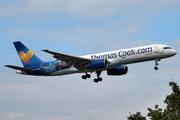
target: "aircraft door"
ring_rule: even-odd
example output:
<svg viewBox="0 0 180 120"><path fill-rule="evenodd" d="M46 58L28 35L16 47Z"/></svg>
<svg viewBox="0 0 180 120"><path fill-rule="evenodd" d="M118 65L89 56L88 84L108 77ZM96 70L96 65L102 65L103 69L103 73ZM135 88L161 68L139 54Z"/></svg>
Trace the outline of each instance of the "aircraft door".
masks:
<svg viewBox="0 0 180 120"><path fill-rule="evenodd" d="M156 45L154 48L154 53L158 53L158 47Z"/></svg>
<svg viewBox="0 0 180 120"><path fill-rule="evenodd" d="M157 56L161 55L162 52L161 47L157 46L154 47L154 52L156 56Z"/></svg>

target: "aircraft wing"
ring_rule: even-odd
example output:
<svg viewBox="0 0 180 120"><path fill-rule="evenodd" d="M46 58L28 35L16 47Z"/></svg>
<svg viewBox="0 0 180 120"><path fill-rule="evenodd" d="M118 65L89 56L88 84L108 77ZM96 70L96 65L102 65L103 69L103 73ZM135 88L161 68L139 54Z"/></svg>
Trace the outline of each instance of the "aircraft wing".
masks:
<svg viewBox="0 0 180 120"><path fill-rule="evenodd" d="M93 62L93 60L80 57L70 55L57 52L55 52L47 50L41 50L43 51L53 55L53 57L59 60L61 60L67 63L72 65L76 68L79 69L83 68L85 64L90 63L92 60Z"/></svg>
<svg viewBox="0 0 180 120"><path fill-rule="evenodd" d="M29 71L30 72L34 71L34 70L26 68L16 66L10 65L5 65L5 67L7 67L17 70Z"/></svg>

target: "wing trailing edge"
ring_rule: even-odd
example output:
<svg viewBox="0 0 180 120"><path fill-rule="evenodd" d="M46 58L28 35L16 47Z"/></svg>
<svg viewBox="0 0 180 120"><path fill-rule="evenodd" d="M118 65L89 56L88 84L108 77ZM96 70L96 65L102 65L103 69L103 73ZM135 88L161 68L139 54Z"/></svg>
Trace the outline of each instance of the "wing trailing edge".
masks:
<svg viewBox="0 0 180 120"><path fill-rule="evenodd" d="M90 63L92 60L93 62L93 60L85 58L75 56L61 53L48 50L41 50L43 51L53 55L53 57L57 59L58 60L64 61L65 62L69 64L72 64L75 68L79 69L83 68L85 64Z"/></svg>

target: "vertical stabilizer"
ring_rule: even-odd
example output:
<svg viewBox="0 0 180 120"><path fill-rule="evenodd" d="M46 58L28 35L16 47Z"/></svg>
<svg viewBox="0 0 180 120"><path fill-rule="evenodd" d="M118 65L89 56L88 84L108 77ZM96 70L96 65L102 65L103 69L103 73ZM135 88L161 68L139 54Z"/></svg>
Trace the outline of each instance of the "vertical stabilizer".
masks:
<svg viewBox="0 0 180 120"><path fill-rule="evenodd" d="M28 67L39 64L43 63L43 61L38 57L29 49L20 41L16 41L18 42L13 42L16 49L23 65L24 67Z"/></svg>

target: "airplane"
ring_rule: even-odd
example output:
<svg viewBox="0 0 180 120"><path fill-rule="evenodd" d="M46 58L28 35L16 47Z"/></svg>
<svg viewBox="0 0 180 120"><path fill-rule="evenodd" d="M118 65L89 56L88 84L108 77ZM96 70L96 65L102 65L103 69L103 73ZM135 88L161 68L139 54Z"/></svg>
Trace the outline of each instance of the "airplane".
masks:
<svg viewBox="0 0 180 120"><path fill-rule="evenodd" d="M17 70L16 73L24 75L46 76L59 76L71 74L76 73L85 73L85 75L82 75L82 79L86 79L91 77L90 73L96 72L97 76L94 80L95 83L97 83L103 79L100 76L102 72L106 70L107 71L107 75L116 76L123 75L127 74L128 70L127 64L149 61L155 60L155 65L154 69L158 71L158 62L162 59L174 56L177 52L170 47L166 45L161 44L157 44L144 46L125 49L122 49L114 51L99 53L82 56L79 57L71 55L61 53L48 50L41 50L47 53L52 54L55 59L56 57L56 61L54 61L46 62L42 60L37 56L28 48L20 41L16 41L18 42L13 42L19 56L24 67L22 67L11 65L5 65L5 67L8 67Z"/></svg>

